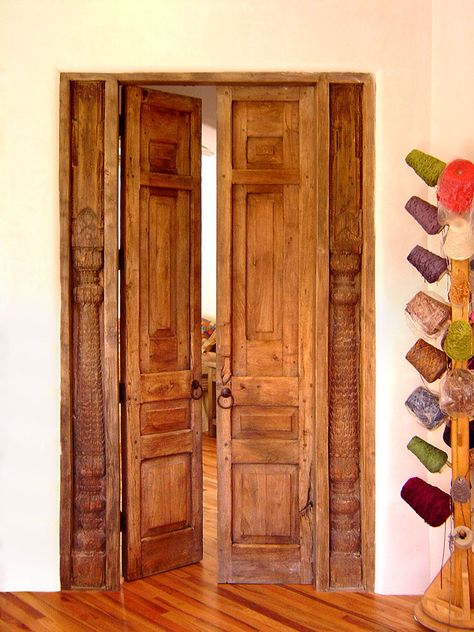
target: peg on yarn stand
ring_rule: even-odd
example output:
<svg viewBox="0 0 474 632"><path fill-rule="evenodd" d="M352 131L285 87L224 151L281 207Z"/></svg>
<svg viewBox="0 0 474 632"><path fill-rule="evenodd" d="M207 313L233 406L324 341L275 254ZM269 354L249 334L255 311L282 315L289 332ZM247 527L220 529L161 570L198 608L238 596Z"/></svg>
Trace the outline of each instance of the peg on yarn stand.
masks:
<svg viewBox="0 0 474 632"><path fill-rule="evenodd" d="M449 420L445 425L443 433L443 441L451 448L451 423ZM470 450L474 449L474 420L469 421L469 448Z"/></svg>

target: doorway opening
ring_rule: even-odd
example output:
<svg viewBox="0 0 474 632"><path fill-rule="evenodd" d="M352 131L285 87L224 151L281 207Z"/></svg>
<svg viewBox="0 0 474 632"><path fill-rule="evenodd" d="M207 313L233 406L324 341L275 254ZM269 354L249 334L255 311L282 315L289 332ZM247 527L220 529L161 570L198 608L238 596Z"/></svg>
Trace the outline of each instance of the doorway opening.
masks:
<svg viewBox="0 0 474 632"><path fill-rule="evenodd" d="M167 335L162 343L155 334L170 328L167 318L174 300L168 292L160 302L155 290L172 281L163 256L162 281L149 284L159 311L151 316L137 302L127 314L136 326L145 314L148 339L143 347L149 365L163 367L166 358L181 352L183 375L126 379L119 390L117 366L117 168L120 86L156 86L165 93L169 86L219 86L222 167L219 172L221 217L218 240L226 294L223 318L220 322L222 363L217 368L217 392L227 402L220 414L220 470L223 481L219 530L224 535L220 581L292 582L304 577L319 589L373 586L374 394L373 165L373 82L367 75L319 74L160 74L144 75L61 75L60 144L62 339L61 413L62 417L61 576L63 588L114 588L119 580L118 396L138 407L138 426L144 432L126 443L145 465L129 469L129 483L137 485L136 506L147 511L135 531L134 551L153 552L156 541L168 535L170 522L180 530L180 543L170 554L180 555L191 546L187 481L192 462L193 431L187 426L188 406L195 410L201 384L195 386L193 371L186 368L186 352ZM147 158L166 167L158 177L145 173L147 213L132 225L145 227L134 236L137 251L147 256L148 221L154 225L151 242L175 239L186 228L189 191L197 191L189 175L173 173L176 142L167 138L148 147ZM179 440L165 432L171 416L187 446L169 457L153 431L163 427L169 445ZM156 500L156 492L170 489L184 501L179 508L171 502L164 510ZM347 353L354 368L349 385L337 379L347 365ZM195 111L177 96L167 101L181 111ZM181 245L182 274L194 262ZM351 440L344 454L339 449L349 431ZM291 315L298 313L306 319L295 327ZM140 179L131 175L127 181L129 188ZM283 305L284 309L272 317L272 308ZM283 278L289 289L272 281Z"/></svg>

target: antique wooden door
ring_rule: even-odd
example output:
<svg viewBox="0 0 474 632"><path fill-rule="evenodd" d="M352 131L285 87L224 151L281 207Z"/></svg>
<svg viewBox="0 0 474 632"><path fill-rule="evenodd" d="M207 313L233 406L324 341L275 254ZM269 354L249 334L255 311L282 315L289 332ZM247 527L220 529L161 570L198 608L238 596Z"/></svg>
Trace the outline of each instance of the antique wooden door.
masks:
<svg viewBox="0 0 474 632"><path fill-rule="evenodd" d="M315 91L313 87L223 87L218 89L218 351L218 447L219 525L218 529L219 581L261 583L311 583L313 578L312 521L313 517L312 464L314 381L315 183Z"/></svg>
<svg viewBox="0 0 474 632"><path fill-rule="evenodd" d="M126 85L123 90L122 183L122 208L121 213L123 258L121 310L121 357L125 399L122 409L124 552L123 576L130 580L198 561L202 558L202 494L201 427L200 376L200 197L201 107L200 100Z"/></svg>

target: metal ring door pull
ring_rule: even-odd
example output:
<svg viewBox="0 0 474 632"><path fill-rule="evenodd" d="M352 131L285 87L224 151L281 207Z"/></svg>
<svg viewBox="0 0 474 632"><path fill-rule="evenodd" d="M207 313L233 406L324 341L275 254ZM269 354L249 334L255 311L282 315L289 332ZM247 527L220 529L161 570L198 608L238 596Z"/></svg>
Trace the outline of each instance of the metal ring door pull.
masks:
<svg viewBox="0 0 474 632"><path fill-rule="evenodd" d="M221 391L217 400L217 404L223 409L231 409L234 404L234 399L230 388L226 387L221 390Z"/></svg>
<svg viewBox="0 0 474 632"><path fill-rule="evenodd" d="M203 389L199 381L197 380L193 380L191 384L191 395L192 399L197 400L201 399L203 395Z"/></svg>

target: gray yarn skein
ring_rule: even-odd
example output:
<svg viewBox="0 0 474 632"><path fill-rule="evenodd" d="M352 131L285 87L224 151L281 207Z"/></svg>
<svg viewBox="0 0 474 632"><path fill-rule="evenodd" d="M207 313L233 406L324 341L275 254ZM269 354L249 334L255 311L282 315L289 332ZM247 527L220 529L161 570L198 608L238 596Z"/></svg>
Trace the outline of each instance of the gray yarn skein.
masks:
<svg viewBox="0 0 474 632"><path fill-rule="evenodd" d="M405 403L408 409L416 416L419 421L426 429L431 430L438 428L447 418L446 414L439 408L439 401L437 396L424 387L420 386L415 389L408 398Z"/></svg>

